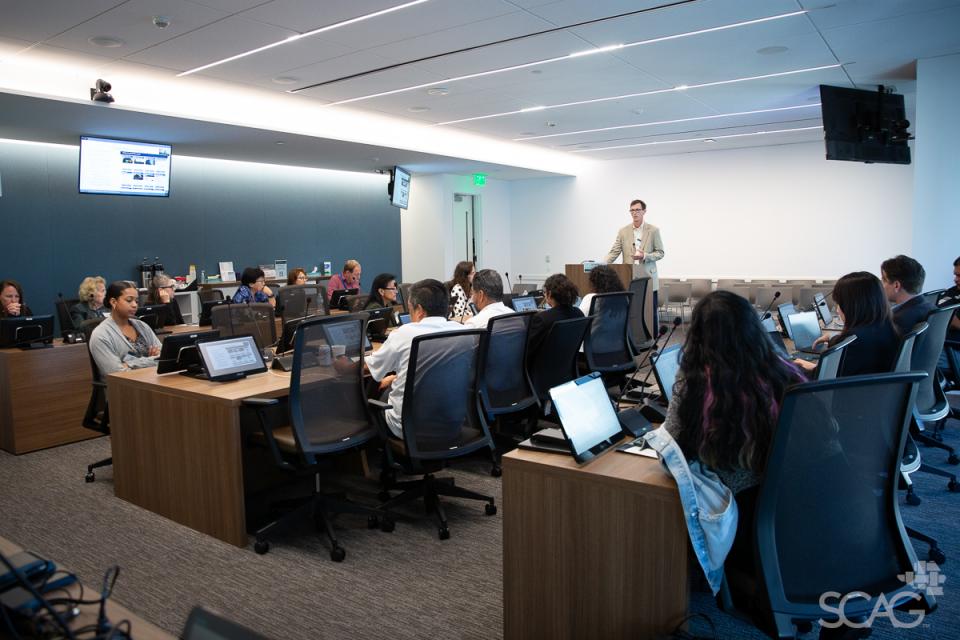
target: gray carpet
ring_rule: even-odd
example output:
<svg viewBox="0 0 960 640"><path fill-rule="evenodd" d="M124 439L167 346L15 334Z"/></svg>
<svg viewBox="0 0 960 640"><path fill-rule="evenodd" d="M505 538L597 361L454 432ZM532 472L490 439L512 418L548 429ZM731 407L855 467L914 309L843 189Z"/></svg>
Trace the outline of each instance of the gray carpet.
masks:
<svg viewBox="0 0 960 640"><path fill-rule="evenodd" d="M149 621L178 634L190 609L197 604L208 606L262 633L277 638L497 638L502 636L501 516L485 517L482 504L448 499L452 539L439 542L433 521L415 517L401 518L393 534L367 529L364 518L342 516L338 521L341 542L349 553L344 564L331 563L326 545L305 521L301 529L277 537L269 554L262 556L220 542L114 498L110 468L99 471L95 484L83 483L85 464L109 455L109 441L104 438L16 457L0 451L0 534L73 569L86 584L98 585L104 570L113 562L123 567L114 597ZM916 473L916 487L924 501L919 507L902 506L905 522L938 538L949 559L943 568L947 578L938 609L914 630L894 630L886 620L877 623L873 638L960 638L960 590L960 495L948 493L943 480ZM720 638L764 638L749 626L719 611L709 593L696 591L691 595L692 611L706 613L717 625ZM489 464L470 460L463 469L453 472L460 484L500 497L499 481L488 475ZM960 447L959 423L951 421L946 440ZM945 453L922 449L926 461L943 464ZM926 547L918 544L918 555L925 559ZM692 628L701 633L707 627L696 622Z"/></svg>

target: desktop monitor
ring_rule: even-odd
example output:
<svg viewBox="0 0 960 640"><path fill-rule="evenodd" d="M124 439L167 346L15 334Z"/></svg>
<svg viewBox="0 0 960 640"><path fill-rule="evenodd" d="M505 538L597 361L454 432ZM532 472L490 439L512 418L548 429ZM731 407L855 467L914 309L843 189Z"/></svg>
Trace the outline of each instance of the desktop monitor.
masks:
<svg viewBox="0 0 960 640"><path fill-rule="evenodd" d="M265 372L267 368L253 335L235 336L197 343L206 377L211 381L227 381L241 378L251 374Z"/></svg>
<svg viewBox="0 0 960 640"><path fill-rule="evenodd" d="M533 311L537 311L537 306L535 298L532 296L520 296L512 298L512 307L516 312Z"/></svg>
<svg viewBox="0 0 960 640"><path fill-rule="evenodd" d="M345 298L351 295L359 295L359 288L353 288L351 289L342 289L336 290L331 294L330 307L332 309L346 309L347 302Z"/></svg>
<svg viewBox="0 0 960 640"><path fill-rule="evenodd" d="M199 326L208 326L212 324L212 309L218 306L232 304L232 300L228 299L220 299L216 300L203 301L201 304L201 310L198 322Z"/></svg>
<svg viewBox="0 0 960 640"><path fill-rule="evenodd" d="M214 330L205 332L183 333L169 336L163 341L157 365L157 373L162 374L193 369L199 369L202 365L196 344L205 340L218 339L221 332Z"/></svg>
<svg viewBox="0 0 960 640"><path fill-rule="evenodd" d="M170 304L150 304L139 307L136 312L136 316L155 330L168 326L183 324L183 319L179 312L179 308L174 309L175 302Z"/></svg>
<svg viewBox="0 0 960 640"><path fill-rule="evenodd" d="M616 444L624 434L622 428L599 373L595 372L561 385L551 388L549 392L561 422L561 427L575 460L581 464L587 462Z"/></svg>
<svg viewBox="0 0 960 640"><path fill-rule="evenodd" d="M19 316L0 318L0 348L19 347L27 347L52 343L54 338L54 315L36 315L34 316Z"/></svg>

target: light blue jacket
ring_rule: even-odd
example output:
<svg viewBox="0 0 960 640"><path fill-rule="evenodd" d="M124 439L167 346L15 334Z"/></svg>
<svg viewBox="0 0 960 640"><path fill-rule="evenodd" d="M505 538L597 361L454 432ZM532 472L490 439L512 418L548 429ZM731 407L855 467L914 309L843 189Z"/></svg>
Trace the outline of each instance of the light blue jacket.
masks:
<svg viewBox="0 0 960 640"><path fill-rule="evenodd" d="M733 544L737 528L738 518L737 505L732 492L712 470L702 466L699 461L688 463L679 445L665 428L659 428L646 434L644 438L648 445L659 453L661 461L677 482L689 537L694 551L714 594L718 593L722 583L724 562Z"/></svg>

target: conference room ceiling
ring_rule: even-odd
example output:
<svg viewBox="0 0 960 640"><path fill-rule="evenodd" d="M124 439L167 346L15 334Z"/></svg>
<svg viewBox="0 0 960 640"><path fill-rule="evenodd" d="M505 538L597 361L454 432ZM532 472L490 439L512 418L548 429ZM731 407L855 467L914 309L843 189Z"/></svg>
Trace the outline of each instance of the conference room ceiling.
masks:
<svg viewBox="0 0 960 640"><path fill-rule="evenodd" d="M380 113L507 140L527 139L525 144L607 159L822 140L818 85L856 86L895 85L912 111L917 59L960 52L960 0L470 0L426 0L198 71L191 76L248 85L280 93L291 91L320 105L361 98L342 107ZM317 29L408 3L401 0L48 0L3 4L0 37L32 51L68 51L100 60L103 74L130 62L177 74ZM630 45L587 55L567 56L614 45ZM517 66L521 68L464 79L455 78ZM417 85L429 85L377 97L366 97ZM169 21L167 28L157 28L155 15Z"/></svg>

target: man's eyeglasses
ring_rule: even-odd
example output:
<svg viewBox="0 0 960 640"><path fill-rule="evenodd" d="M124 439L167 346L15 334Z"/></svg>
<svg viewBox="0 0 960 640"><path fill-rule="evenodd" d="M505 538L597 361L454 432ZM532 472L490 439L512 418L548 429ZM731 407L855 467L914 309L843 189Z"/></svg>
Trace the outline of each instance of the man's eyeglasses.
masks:
<svg viewBox="0 0 960 640"><path fill-rule="evenodd" d="M643 213L645 211L642 209L637 209L631 208L630 211L631 214L639 213Z"/></svg>

